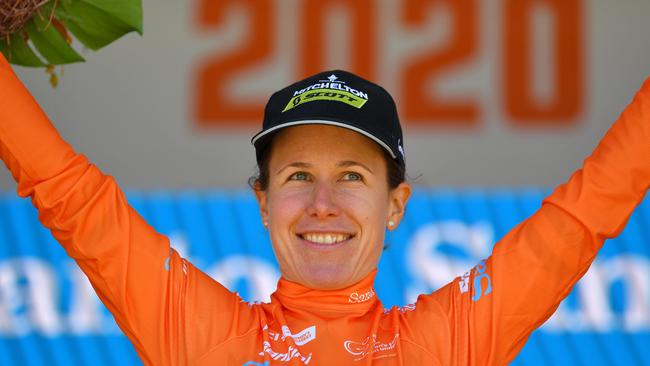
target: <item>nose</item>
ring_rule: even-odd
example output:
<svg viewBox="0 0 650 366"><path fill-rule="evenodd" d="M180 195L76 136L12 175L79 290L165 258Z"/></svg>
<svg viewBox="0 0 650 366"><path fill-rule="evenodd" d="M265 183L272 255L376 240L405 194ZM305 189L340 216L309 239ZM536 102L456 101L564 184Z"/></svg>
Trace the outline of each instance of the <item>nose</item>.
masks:
<svg viewBox="0 0 650 366"><path fill-rule="evenodd" d="M311 193L310 201L306 212L311 216L320 219L338 216L340 212L340 208L336 201L336 193L331 185L324 182L320 182L315 184L312 192Z"/></svg>

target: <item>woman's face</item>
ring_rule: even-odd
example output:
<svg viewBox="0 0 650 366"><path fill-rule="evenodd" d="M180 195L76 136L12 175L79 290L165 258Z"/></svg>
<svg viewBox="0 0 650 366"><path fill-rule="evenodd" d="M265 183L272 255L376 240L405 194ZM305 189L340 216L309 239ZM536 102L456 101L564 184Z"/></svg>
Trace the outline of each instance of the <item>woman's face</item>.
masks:
<svg viewBox="0 0 650 366"><path fill-rule="evenodd" d="M386 164L379 146L367 138L355 132L342 128L324 125L303 125L283 129L274 138L269 164L269 183L266 191L256 191L263 220L268 224L272 243L283 277L311 288L326 289L342 288L357 282L377 267L384 244L385 230L396 228L403 215L406 203L410 194L410 188L405 182L391 191L388 186ZM388 227L391 220L395 225Z"/></svg>

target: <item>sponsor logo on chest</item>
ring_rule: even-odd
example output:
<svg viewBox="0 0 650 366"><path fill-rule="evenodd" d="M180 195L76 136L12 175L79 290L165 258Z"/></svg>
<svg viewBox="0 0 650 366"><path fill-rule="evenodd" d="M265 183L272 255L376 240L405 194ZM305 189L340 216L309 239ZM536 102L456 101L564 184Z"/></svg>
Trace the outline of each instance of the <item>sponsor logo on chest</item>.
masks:
<svg viewBox="0 0 650 366"><path fill-rule="evenodd" d="M376 334L367 337L362 341L345 340L344 345L345 350L352 356L354 361L358 361L363 359L367 356L371 354L373 359L395 356L395 350L399 337L399 333L396 333L390 341L379 341Z"/></svg>
<svg viewBox="0 0 650 366"><path fill-rule="evenodd" d="M297 359L301 361L304 365L308 365L312 358L312 352L307 355L302 355L298 348L293 346L289 346L286 352L280 352L273 350L272 345L267 341L263 341L263 351L259 355L263 357L265 353L269 355L270 358L276 361L283 362L288 362L293 359Z"/></svg>
<svg viewBox="0 0 650 366"><path fill-rule="evenodd" d="M288 326L283 325L280 332L271 330L266 324L263 329L268 335L269 341L263 341L263 349L258 355L270 357L273 360L278 362L287 363L295 359L299 360L302 364L307 365L311 362L313 353L303 354L299 347L304 345L316 339L316 326L310 326L294 334ZM272 345L270 341L279 342Z"/></svg>
<svg viewBox="0 0 650 366"><path fill-rule="evenodd" d="M279 340L284 341L288 338L293 339L294 343L299 346L303 345L315 339L316 339L316 326L311 326L295 334L292 333L288 326L285 325L281 327L282 332L280 333L272 331L269 331L269 336L272 340L277 341Z"/></svg>

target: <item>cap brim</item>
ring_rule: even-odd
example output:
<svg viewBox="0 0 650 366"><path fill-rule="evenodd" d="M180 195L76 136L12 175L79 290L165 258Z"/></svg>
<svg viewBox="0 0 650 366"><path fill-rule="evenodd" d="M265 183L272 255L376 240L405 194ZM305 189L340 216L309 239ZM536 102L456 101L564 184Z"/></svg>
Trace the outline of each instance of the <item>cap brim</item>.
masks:
<svg viewBox="0 0 650 366"><path fill-rule="evenodd" d="M336 121L322 120L302 120L298 121L293 121L284 123L262 131L257 134L251 139L251 143L254 145L262 138L272 133L284 128L293 126L302 125L318 124L323 125L329 125L344 128L358 133L374 141L387 151L393 159L397 159L396 154L392 151L388 145L378 138L364 130L351 125Z"/></svg>

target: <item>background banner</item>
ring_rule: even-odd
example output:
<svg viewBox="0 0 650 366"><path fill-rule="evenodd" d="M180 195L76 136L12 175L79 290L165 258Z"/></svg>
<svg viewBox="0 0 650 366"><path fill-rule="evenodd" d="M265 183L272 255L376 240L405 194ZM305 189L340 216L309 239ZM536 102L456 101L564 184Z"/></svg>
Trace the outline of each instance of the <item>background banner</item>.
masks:
<svg viewBox="0 0 650 366"><path fill-rule="evenodd" d="M28 201L5 195L0 201L0 365L114 365L141 364L132 347L94 293L87 279L38 221L36 213ZM606 243L591 268L556 312L531 338L513 365L649 365L650 317L650 200L646 199L633 215L621 236ZM401 226L389 235L376 280L376 290L385 307L406 305L415 301L417 295L435 290L463 273L488 256L495 241L538 208L547 190L528 188L524 189L416 190ZM155 191L129 194L130 202L156 230L168 236L173 247L196 266L249 301L268 301L276 286L279 274L267 234L261 223L256 202L250 192L220 191Z"/></svg>
<svg viewBox="0 0 650 366"><path fill-rule="evenodd" d="M66 139L125 187L147 189L153 187L182 188L242 187L254 169L254 155L249 139L261 126L262 108L270 94L308 74L325 69L348 68L376 81L394 94L404 125L407 165L411 176L421 176L417 184L451 186L556 186L580 165L649 74L650 44L646 31L650 2L645 0L389 0L194 0L188 1L144 0L144 35L131 34L97 52L81 52L88 62L57 68L59 87L52 90L43 71L19 68L20 75ZM9 175L0 168L0 189L13 187Z"/></svg>

